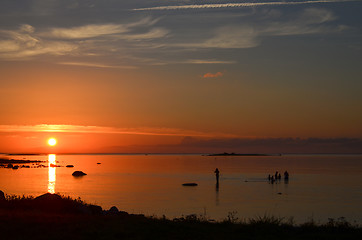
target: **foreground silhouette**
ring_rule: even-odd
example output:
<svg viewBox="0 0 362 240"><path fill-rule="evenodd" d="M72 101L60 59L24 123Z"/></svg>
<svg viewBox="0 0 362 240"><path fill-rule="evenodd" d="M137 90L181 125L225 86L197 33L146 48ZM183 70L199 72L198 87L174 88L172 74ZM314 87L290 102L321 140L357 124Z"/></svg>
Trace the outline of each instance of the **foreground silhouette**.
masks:
<svg viewBox="0 0 362 240"><path fill-rule="evenodd" d="M29 197L6 196L0 192L0 229L1 239L88 239L279 239L361 239L362 233L362 228L353 226L342 219L336 220L330 220L327 224L318 225L313 222L306 223L298 226L285 222L280 218L264 216L241 222L233 215L220 222L209 222L205 216L190 215L172 220L164 218L146 217L140 214L136 215L120 211L115 206L106 212L99 206L87 204L80 200L48 193L35 198Z"/></svg>

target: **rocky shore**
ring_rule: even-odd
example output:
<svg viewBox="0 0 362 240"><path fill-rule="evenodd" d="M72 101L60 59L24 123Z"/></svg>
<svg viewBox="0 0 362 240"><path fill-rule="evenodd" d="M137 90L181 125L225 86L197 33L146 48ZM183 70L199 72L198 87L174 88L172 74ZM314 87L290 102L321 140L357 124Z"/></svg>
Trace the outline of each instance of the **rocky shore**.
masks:
<svg viewBox="0 0 362 240"><path fill-rule="evenodd" d="M49 193L36 197L25 197L6 195L0 190L0 229L1 239L132 239L261 239L362 239L362 228L342 220L334 220L322 225L311 222L300 225L294 225L273 217L265 218L251 219L247 222L241 222L233 218L228 218L221 222L209 222L200 217L193 215L173 219L150 217L142 215L129 214L118 210L115 206L105 211L99 206L85 203L81 200Z"/></svg>

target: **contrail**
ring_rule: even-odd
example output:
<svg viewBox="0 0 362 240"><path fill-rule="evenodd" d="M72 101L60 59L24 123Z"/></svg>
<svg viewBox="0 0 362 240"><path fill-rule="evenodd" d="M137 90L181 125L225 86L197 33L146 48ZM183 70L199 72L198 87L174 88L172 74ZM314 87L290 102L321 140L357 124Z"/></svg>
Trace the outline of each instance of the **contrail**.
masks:
<svg viewBox="0 0 362 240"><path fill-rule="evenodd" d="M188 5L166 6L160 6L156 7L142 8L133 9L131 10L138 11L162 10L173 10L194 9L200 9L221 8L231 8L252 7L264 6L287 5L297 5L306 4L327 3L349 2L359 1L357 0L318 0L314 1L310 1L292 2L270 2L248 3L236 3L214 4L208 4L192 5Z"/></svg>

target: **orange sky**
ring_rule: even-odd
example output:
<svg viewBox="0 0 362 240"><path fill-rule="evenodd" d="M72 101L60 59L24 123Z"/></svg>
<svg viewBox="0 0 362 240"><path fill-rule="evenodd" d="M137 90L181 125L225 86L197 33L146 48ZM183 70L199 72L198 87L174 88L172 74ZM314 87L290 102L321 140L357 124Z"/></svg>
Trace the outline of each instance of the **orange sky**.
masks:
<svg viewBox="0 0 362 240"><path fill-rule="evenodd" d="M143 152L179 152L240 151L271 151L260 142L258 147L236 145L244 140L269 139L277 151L284 151L282 146L276 147L273 139L341 139L339 144L346 144L345 139L362 139L362 71L361 67L362 55L360 10L362 6L360 1L327 1L323 2L303 1L292 5L288 2L226 5L210 2L178 5L162 6L156 1L102 1L70 5L64 1L55 0L50 2L21 0L14 3L0 2L0 114L0 152ZM60 132L37 128L41 126L63 125L68 127ZM52 149L46 145L46 139L51 136L58 138L60 143ZM220 149L210 146L219 141ZM194 148L188 144L200 140Z"/></svg>

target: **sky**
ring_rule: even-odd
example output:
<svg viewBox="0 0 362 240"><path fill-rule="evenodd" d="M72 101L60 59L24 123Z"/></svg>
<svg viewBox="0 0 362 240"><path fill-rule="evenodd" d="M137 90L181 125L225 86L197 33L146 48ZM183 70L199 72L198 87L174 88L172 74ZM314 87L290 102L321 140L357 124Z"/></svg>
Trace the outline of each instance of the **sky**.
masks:
<svg viewBox="0 0 362 240"><path fill-rule="evenodd" d="M0 8L0 152L13 153L138 152L195 152L199 153L231 151L244 153L255 152L318 152L355 153L362 151L362 0L287 1L211 0L20 0L1 0ZM57 137L58 143L54 148L46 145L48 137Z"/></svg>

